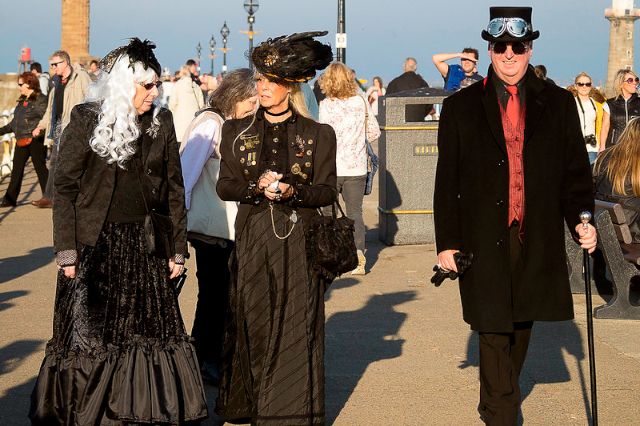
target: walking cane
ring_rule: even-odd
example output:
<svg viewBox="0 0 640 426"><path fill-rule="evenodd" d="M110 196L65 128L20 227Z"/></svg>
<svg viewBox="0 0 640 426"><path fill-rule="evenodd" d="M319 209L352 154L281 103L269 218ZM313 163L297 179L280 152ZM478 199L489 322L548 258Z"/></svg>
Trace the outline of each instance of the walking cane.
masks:
<svg viewBox="0 0 640 426"><path fill-rule="evenodd" d="M585 288L587 315L587 324L588 346L589 357L590 377L591 404L592 426L598 426L597 403L596 373L594 342L593 318L590 271L590 256L587 249L583 249L583 264L584 270ZM590 212L586 211L580 214L580 219L585 229L587 228L592 216Z"/></svg>

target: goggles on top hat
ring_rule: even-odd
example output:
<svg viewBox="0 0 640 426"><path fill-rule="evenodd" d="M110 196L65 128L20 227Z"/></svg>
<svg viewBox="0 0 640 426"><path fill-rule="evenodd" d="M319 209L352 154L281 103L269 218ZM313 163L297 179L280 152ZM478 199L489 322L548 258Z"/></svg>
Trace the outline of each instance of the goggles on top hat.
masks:
<svg viewBox="0 0 640 426"><path fill-rule="evenodd" d="M495 18L490 21L487 27L487 33L494 37L499 37L506 32L514 37L523 37L532 30L531 26L525 19L514 17L498 17L500 18Z"/></svg>

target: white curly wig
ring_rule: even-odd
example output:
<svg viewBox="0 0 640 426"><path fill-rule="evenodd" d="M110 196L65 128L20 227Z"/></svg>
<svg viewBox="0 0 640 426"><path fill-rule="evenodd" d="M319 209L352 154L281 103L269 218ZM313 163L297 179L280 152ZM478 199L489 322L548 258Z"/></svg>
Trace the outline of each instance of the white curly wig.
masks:
<svg viewBox="0 0 640 426"><path fill-rule="evenodd" d="M111 164L115 162L123 169L126 162L135 152L134 142L139 138L141 131L139 124L138 114L132 100L136 92L136 84L153 82L156 72L150 67L145 69L142 63L136 62L131 68L128 54L123 54L115 63L109 73L105 72L100 73L98 80L90 86L86 101L92 102L97 101L101 102L97 125L94 130L89 143L93 151L102 157L107 159L107 163ZM160 108L156 103L153 113L153 126L158 126L157 114Z"/></svg>

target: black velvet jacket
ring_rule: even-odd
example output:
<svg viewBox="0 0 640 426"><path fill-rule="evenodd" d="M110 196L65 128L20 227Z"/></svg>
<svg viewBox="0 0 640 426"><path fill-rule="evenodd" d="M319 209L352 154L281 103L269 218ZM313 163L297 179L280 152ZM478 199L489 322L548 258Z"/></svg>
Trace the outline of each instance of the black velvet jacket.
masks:
<svg viewBox="0 0 640 426"><path fill-rule="evenodd" d="M13 132L17 139L24 138L28 138L32 137L32 132L37 126L43 116L47 106L47 96L40 94L35 94L35 96L28 98L21 96L18 101L14 111L13 119L6 125L0 128L0 135Z"/></svg>
<svg viewBox="0 0 640 426"><path fill-rule="evenodd" d="M302 116L296 116L288 123L288 156L290 169L283 178L296 187L297 194L295 198L282 202L298 210L303 218L315 213L316 208L329 205L336 199L336 138L334 130L328 125L318 123ZM222 200L240 202L236 222L236 236L240 235L252 208L263 200L264 196L255 194L255 186L260 176L265 171L260 169L260 157L264 145L265 121L263 113L259 111L252 126L236 140L237 136L251 124L252 117L236 120L227 120L222 128L221 153L221 167L216 190Z"/></svg>
<svg viewBox="0 0 640 426"><path fill-rule="evenodd" d="M99 107L98 103L85 103L76 106L72 111L70 122L62 134L55 174L55 192L53 213L54 235L54 244L56 252L67 250L76 250L79 243L94 246L106 219L115 186L116 164L109 164L91 149L89 141L98 120ZM143 174L140 176L145 198L150 208L164 214L169 214L173 221L173 232L176 254L187 255L186 234L186 212L184 198L184 189L180 161L171 112L162 108L157 117L160 123L156 136L151 136L145 131L151 125L152 117L151 111L141 116L141 127L143 131L141 150ZM138 187L131 190L139 191Z"/></svg>

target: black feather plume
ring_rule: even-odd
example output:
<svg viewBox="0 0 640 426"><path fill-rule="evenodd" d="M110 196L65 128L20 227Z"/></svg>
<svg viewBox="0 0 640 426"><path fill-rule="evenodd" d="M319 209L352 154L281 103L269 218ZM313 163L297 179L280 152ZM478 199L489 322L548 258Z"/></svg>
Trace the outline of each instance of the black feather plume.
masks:
<svg viewBox="0 0 640 426"><path fill-rule="evenodd" d="M258 71L265 75L293 82L303 82L312 79L317 71L327 67L333 59L331 47L315 40L314 37L327 35L328 31L316 31L291 34L287 36L281 36L266 40L253 50L252 60Z"/></svg>

